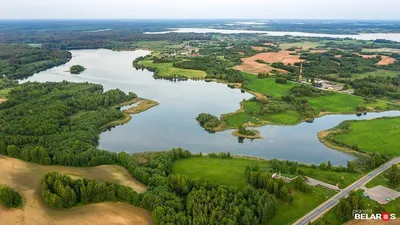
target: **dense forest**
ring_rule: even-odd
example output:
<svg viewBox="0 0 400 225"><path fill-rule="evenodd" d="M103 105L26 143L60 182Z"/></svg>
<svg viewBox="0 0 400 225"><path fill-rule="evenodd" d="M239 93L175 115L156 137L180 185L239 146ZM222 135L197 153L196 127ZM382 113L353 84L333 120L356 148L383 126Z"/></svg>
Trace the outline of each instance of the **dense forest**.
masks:
<svg viewBox="0 0 400 225"><path fill-rule="evenodd" d="M103 93L103 87L99 85L84 83L80 84L64 82L58 83L31 83L27 82L14 88L9 92L8 100L0 105L0 154L5 154L9 156L43 164L56 164L76 166L87 166L114 163L116 159L115 154L96 149L99 134L104 126L111 122L125 117L124 113L111 107L137 97L134 93L126 94L119 90L111 90Z"/></svg>
<svg viewBox="0 0 400 225"><path fill-rule="evenodd" d="M25 78L37 72L41 71L63 64L67 63L71 58L71 53L66 51L60 50L56 50L39 47L32 47L28 45L18 44L0 44L0 75L4 75L6 78L13 79L20 79Z"/></svg>
<svg viewBox="0 0 400 225"><path fill-rule="evenodd" d="M0 21L0 43L28 43L41 44L43 48L62 49L91 49L96 48L119 49L134 49L132 41L155 41L162 40L179 41L202 40L210 40L209 36L203 34L189 33L146 34L149 31L159 31L174 25L177 22L169 21L81 21L78 20L74 21L38 21ZM26 29L27 26L35 27L35 29Z"/></svg>

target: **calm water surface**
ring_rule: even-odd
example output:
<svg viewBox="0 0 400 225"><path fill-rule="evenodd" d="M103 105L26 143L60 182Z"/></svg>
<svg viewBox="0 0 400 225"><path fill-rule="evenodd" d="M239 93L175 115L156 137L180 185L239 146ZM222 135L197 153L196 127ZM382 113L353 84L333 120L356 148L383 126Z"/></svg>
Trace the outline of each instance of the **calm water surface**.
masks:
<svg viewBox="0 0 400 225"><path fill-rule="evenodd" d="M269 36L283 36L288 35L292 36L313 37L321 37L342 38L352 38L360 40L370 40L383 39L395 41L400 41L400 33L364 33L356 35L327 34L319 33L295 32L266 31L248 30L241 30L235 29L231 30L227 29L221 29L199 28L173 28L168 31L158 32L146 32L152 34L158 34L174 32L181 33L216 33L229 34L250 33L254 33L265 34Z"/></svg>
<svg viewBox="0 0 400 225"><path fill-rule="evenodd" d="M318 141L317 135L319 131L333 127L344 120L355 119L367 119L385 116L400 116L400 112L387 112L375 114L370 113L361 117L353 115L331 115L316 119L313 123L303 123L296 126L266 126L258 128L265 139L251 141L246 139L243 143L239 143L237 137L232 136L230 131L209 134L198 125L195 118L201 111L217 115L238 110L240 101L253 97L249 93L242 93L237 89L229 89L226 84L210 83L202 81L196 81L174 82L162 80L156 80L152 77L153 73L146 70L137 70L132 67L132 61L137 57L147 55L149 51L115 52L103 49L98 50L72 50L73 59L64 65L41 72L23 81L37 81L41 82L66 80L77 82L88 82L102 84L105 90L118 88L126 92L132 91L142 97L158 101L159 105L143 113L135 115L129 123L112 129L100 134L99 148L115 151L138 152L154 150L166 150L176 147L181 147L196 152L229 152L236 154L272 158L285 159L310 163L318 163L329 160L336 164L344 164L354 157L328 148ZM88 69L79 75L72 75L67 72L70 66L80 64Z"/></svg>

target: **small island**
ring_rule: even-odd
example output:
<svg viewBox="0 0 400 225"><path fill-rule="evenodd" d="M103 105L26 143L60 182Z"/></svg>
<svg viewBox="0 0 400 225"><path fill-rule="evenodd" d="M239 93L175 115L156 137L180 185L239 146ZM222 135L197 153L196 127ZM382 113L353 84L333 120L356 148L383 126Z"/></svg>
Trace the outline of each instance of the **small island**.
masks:
<svg viewBox="0 0 400 225"><path fill-rule="evenodd" d="M253 139L262 139L262 137L260 135L259 131L251 129L248 129L244 126L240 126L238 130L232 132L232 135L235 136L244 138Z"/></svg>
<svg viewBox="0 0 400 225"><path fill-rule="evenodd" d="M86 70L86 68L80 65L73 65L72 67L71 65L69 72L72 74L79 74L85 70Z"/></svg>

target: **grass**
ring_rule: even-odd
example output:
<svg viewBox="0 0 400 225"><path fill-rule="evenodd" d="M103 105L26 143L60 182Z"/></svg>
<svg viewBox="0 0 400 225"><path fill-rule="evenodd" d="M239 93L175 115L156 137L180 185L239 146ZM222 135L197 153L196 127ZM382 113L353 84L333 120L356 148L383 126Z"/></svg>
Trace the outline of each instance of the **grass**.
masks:
<svg viewBox="0 0 400 225"><path fill-rule="evenodd" d="M185 174L194 179L203 179L207 181L219 184L226 185L235 185L241 187L247 186L247 182L244 174L246 166L253 165L258 163L261 169L265 169L270 167L267 161L259 161L243 159L224 159L201 157L194 157L187 159L174 161L173 166L173 173L178 173Z"/></svg>
<svg viewBox="0 0 400 225"><path fill-rule="evenodd" d="M287 95L291 89L292 88L298 85L297 83L289 82L286 84L279 84L275 83L275 79L258 79L255 75L249 74L244 74L245 77L248 81L246 88L252 91L260 93L269 96L279 97L285 95Z"/></svg>
<svg viewBox="0 0 400 225"><path fill-rule="evenodd" d="M302 50L307 50L311 48L318 48L316 47L321 46L325 45L320 42L297 42L295 43L285 43L279 44L279 46L282 50L286 50L293 47L300 48L304 49Z"/></svg>
<svg viewBox="0 0 400 225"><path fill-rule="evenodd" d="M312 193L304 193L294 190L293 194L294 200L292 203L287 203L279 201L276 213L277 214L266 223L268 225L273 225L278 224L280 225L291 224L315 208L334 195L336 192L317 186L315 187L311 187Z"/></svg>
<svg viewBox="0 0 400 225"><path fill-rule="evenodd" d="M342 113L353 113L357 111L356 108L359 105L363 104L364 100L360 97L352 95L337 93L333 93L335 94L330 95L315 97L308 97L306 98L313 108L318 112L327 111L325 112Z"/></svg>
<svg viewBox="0 0 400 225"><path fill-rule="evenodd" d="M192 157L192 158L174 161L173 166L173 172L178 173L185 174L194 179L200 179L225 185L236 185L240 187L246 186L247 182L244 175L245 167L258 164L261 170L272 173L272 169L269 161L263 160L256 160L239 158L229 159L222 159L202 157ZM340 183L339 187L346 187L362 176L362 174L356 173L338 172L325 170L315 169L308 167L302 166L298 168L302 170L310 177L333 185ZM291 177L296 176L292 174Z"/></svg>
<svg viewBox="0 0 400 225"><path fill-rule="evenodd" d="M386 77L396 77L398 76L398 72L396 71L382 70L378 70L376 71L360 74L353 74L353 78L362 78L370 76L375 77L379 76Z"/></svg>
<svg viewBox="0 0 400 225"><path fill-rule="evenodd" d="M153 107L158 105L159 104L158 102L146 99L142 100L137 106L134 106L128 109L127 109L123 111L129 114L137 114L145 111Z"/></svg>
<svg viewBox="0 0 400 225"><path fill-rule="evenodd" d="M251 165L258 164L261 170L268 171L272 168L271 167L268 161L260 160L254 160L238 158L230 159L224 159L200 157L195 157L191 158L174 161L173 168L173 173L178 173L185 174L194 179L203 179L214 183L226 185L235 185L241 187L247 186L247 182L245 178L244 173L246 166ZM311 187L312 191L311 193L303 193L293 190L294 201L291 203L286 203L278 200L278 207L276 215L266 224L290 224L322 203L335 194L337 193L318 186L316 187ZM330 171L320 171L325 174ZM319 171L321 170L309 168L312 170ZM323 178L325 175L321 175Z"/></svg>
<svg viewBox="0 0 400 225"><path fill-rule="evenodd" d="M279 113L273 114L265 114L261 117L257 116L253 116L254 113L260 113L261 109L260 103L251 101L242 101L242 107L243 111L234 113L227 114L223 115L223 119L227 126L231 128L237 128L245 123L249 122L255 125L255 126L259 126L267 124L276 124L293 125L301 122L301 119L299 113L291 110Z"/></svg>
<svg viewBox="0 0 400 225"><path fill-rule="evenodd" d="M368 188L371 188L380 185L393 189L395 189L389 184L389 180L385 177L385 173L381 173L380 175L376 177L372 180L366 184L367 189ZM400 187L394 190L399 191L400 191ZM397 166L400 167L400 165Z"/></svg>
<svg viewBox="0 0 400 225"><path fill-rule="evenodd" d="M150 49L154 51L161 51L170 48L179 44L179 42L163 41L136 41L138 42L134 42L132 45L137 47L139 48Z"/></svg>
<svg viewBox="0 0 400 225"><path fill-rule="evenodd" d="M370 72L359 74L352 74L352 78L350 79L359 79L371 76L374 77L379 77L377 76L386 77L395 77L399 74L397 73L399 72L386 70L380 69L377 70L372 72ZM339 80L344 79L342 80L346 80L349 78L341 78L337 75L339 74L329 74L328 77L335 78L339 78Z"/></svg>
<svg viewBox="0 0 400 225"><path fill-rule="evenodd" d="M0 98L7 98L9 91L10 93L11 88L7 88L5 89L1 89L0 92Z"/></svg>
<svg viewBox="0 0 400 225"><path fill-rule="evenodd" d="M370 120L358 121L353 121L351 124L350 131L346 133L339 134L334 137L336 140L341 142L349 146L358 145L362 151L369 152L376 152L387 155L392 156L396 156L400 155L400 144L399 140L400 134L400 117L396 117L394 118L382 118Z"/></svg>
<svg viewBox="0 0 400 225"><path fill-rule="evenodd" d="M157 70L156 75L162 77L164 76L169 77L174 76L192 78L204 78L206 75L205 71L184 69L173 67L173 63L155 63L154 64L152 60L144 60L137 63L142 65L145 67L155 68Z"/></svg>

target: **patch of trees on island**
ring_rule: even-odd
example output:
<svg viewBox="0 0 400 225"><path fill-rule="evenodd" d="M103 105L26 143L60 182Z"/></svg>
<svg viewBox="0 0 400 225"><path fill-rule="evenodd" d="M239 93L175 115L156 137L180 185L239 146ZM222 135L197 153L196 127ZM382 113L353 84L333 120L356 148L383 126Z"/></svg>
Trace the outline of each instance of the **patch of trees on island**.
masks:
<svg viewBox="0 0 400 225"><path fill-rule="evenodd" d="M86 70L86 68L80 65L73 65L72 67L71 65L69 72L72 74L79 74L85 70Z"/></svg>
<svg viewBox="0 0 400 225"><path fill-rule="evenodd" d="M199 123L199 125L207 130L213 131L212 130L215 128L221 125L221 122L219 118L213 115L205 113L200 113L196 118L196 119Z"/></svg>

